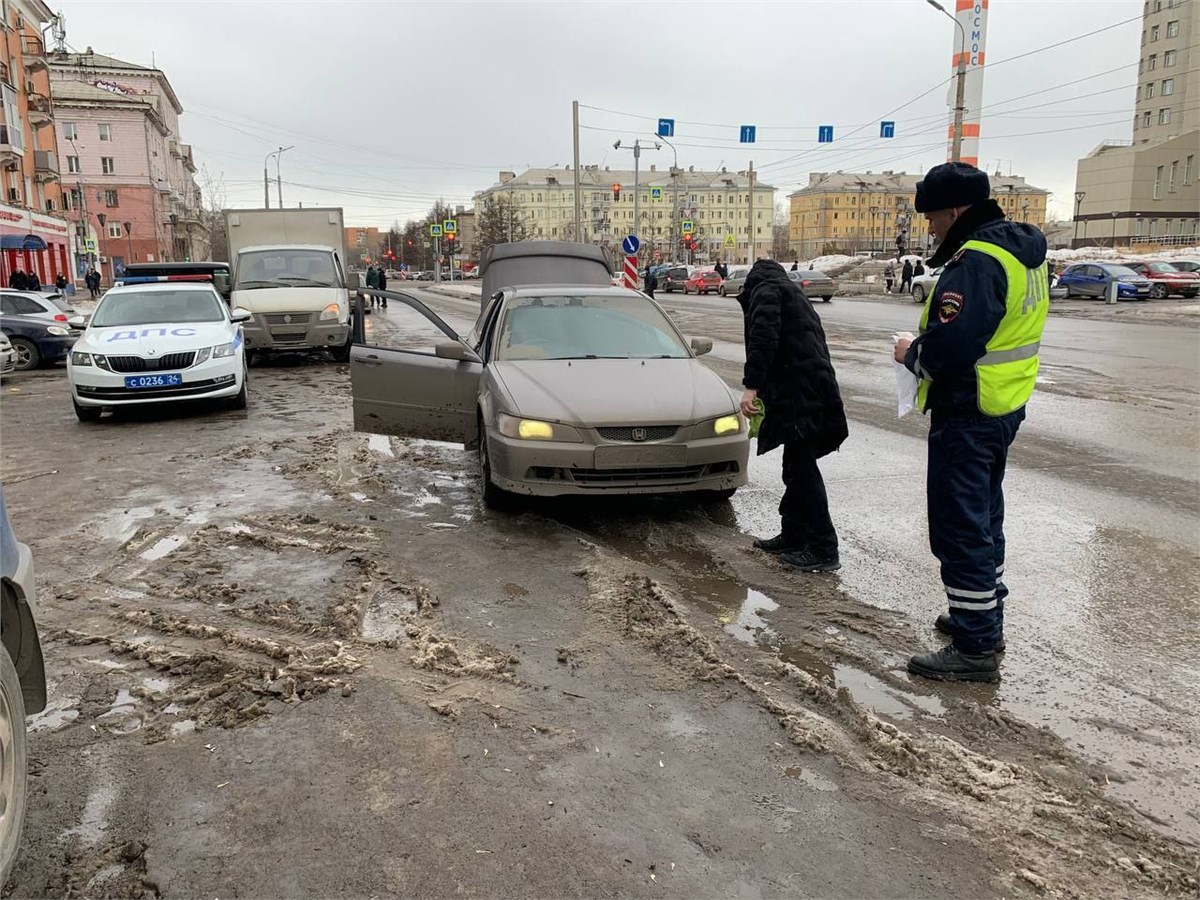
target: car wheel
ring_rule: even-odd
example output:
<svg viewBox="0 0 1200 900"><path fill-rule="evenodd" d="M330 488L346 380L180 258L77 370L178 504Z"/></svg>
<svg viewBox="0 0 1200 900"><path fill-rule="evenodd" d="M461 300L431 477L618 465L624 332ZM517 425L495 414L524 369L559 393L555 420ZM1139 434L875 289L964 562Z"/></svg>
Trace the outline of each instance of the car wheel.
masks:
<svg viewBox="0 0 1200 900"><path fill-rule="evenodd" d="M6 880L19 850L26 804L27 759L24 700L18 676L7 647L0 646L0 878Z"/></svg>
<svg viewBox="0 0 1200 900"><path fill-rule="evenodd" d="M1071 290L1070 286L1065 287L1065 299L1073 299L1074 295Z"/></svg>
<svg viewBox="0 0 1200 900"><path fill-rule="evenodd" d="M723 286L718 289L718 292L721 297L727 297L726 288Z"/></svg>
<svg viewBox="0 0 1200 900"><path fill-rule="evenodd" d="M922 286L919 285L912 288L912 295L916 303L925 303L925 292Z"/></svg>
<svg viewBox="0 0 1200 900"><path fill-rule="evenodd" d="M72 398L73 407L78 420L82 422L97 422L101 417L103 407L82 406Z"/></svg>
<svg viewBox="0 0 1200 900"><path fill-rule="evenodd" d="M240 392L230 400L229 405L232 410L246 410L248 405L248 373L244 368L242 386Z"/></svg>
<svg viewBox="0 0 1200 900"><path fill-rule="evenodd" d="M1150 298L1158 300L1167 299L1170 294L1166 285L1160 283L1152 285L1150 293Z"/></svg>
<svg viewBox="0 0 1200 900"><path fill-rule="evenodd" d="M512 494L496 486L492 478L492 471L488 446L488 439L486 429L481 419L479 423L479 445L480 475L482 486L483 503L486 508L497 511L506 511L512 508L514 498Z"/></svg>
<svg viewBox="0 0 1200 900"><path fill-rule="evenodd" d="M827 303L831 302L832 298L832 295L824 295L823 297L822 295L822 300Z"/></svg>
<svg viewBox="0 0 1200 900"><path fill-rule="evenodd" d="M26 371L38 368L41 364L41 357L36 345L27 339L15 336L10 336L10 341L17 355L16 366L17 371Z"/></svg>

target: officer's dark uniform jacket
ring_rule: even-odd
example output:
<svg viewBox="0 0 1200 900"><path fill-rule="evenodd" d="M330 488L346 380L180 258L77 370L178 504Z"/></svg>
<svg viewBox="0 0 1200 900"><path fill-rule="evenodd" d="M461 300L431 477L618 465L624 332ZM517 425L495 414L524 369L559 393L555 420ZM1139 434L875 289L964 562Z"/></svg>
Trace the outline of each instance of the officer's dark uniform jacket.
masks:
<svg viewBox="0 0 1200 900"><path fill-rule="evenodd" d="M981 408L981 393L977 366L987 357L1002 360L1021 356L1020 348L988 355L989 344L1005 317L1010 282L1003 261L966 243L984 242L1009 252L1028 272L1030 300L1041 305L1042 318L1048 303L1048 286L1045 275L1046 242L1042 231L1031 225L1006 220L998 204L990 200L974 205L957 220L928 266L945 266L928 301L921 333L909 348L904 365L928 383L923 386L924 408L937 416L999 415L1023 405L1024 399L1013 400L1011 391L1004 391L1008 406L998 409ZM1036 371L1036 344L1028 350ZM1031 391L1032 378L1018 379L1027 382Z"/></svg>

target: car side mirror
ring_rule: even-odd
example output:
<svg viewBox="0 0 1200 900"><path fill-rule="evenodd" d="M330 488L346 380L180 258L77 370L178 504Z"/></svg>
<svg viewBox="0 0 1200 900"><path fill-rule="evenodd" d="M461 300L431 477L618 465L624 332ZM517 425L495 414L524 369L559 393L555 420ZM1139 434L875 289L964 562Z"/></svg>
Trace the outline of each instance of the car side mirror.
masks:
<svg viewBox="0 0 1200 900"><path fill-rule="evenodd" d="M476 357L468 347L460 341L443 341L435 345L435 355L437 358L461 361L475 361Z"/></svg>
<svg viewBox="0 0 1200 900"><path fill-rule="evenodd" d="M218 272L213 274L213 284L217 291L223 295L229 295L231 284L230 275L227 273L222 273Z"/></svg>
<svg viewBox="0 0 1200 900"><path fill-rule="evenodd" d="M78 315L68 319L67 324L69 327L75 330L86 330L88 323L88 317L82 315Z"/></svg>
<svg viewBox="0 0 1200 900"><path fill-rule="evenodd" d="M252 312L242 307L236 307L231 312L230 319L234 324L246 322L251 320L253 316Z"/></svg>
<svg viewBox="0 0 1200 900"><path fill-rule="evenodd" d="M713 348L713 339L704 337L693 337L690 342L693 353L697 356L705 355L711 352Z"/></svg>

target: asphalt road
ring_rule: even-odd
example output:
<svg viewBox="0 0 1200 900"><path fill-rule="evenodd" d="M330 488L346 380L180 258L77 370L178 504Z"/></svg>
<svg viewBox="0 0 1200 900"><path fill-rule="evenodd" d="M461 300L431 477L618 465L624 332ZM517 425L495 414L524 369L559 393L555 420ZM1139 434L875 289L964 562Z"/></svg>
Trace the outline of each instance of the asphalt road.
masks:
<svg viewBox="0 0 1200 900"><path fill-rule="evenodd" d="M480 508L475 454L447 445L353 433L348 368L319 359L281 358L252 368L249 411L179 406L82 425L73 419L61 369L16 376L0 389L0 474L18 533L35 551L52 706L32 722L30 808L21 858L7 896L927 896L1163 896L1200 892L1197 676L1197 328L1186 319L1150 326L1123 308L1120 320L1051 319L1043 381L1015 447L1008 482L1008 649L999 686L930 685L903 673L907 654L939 643L928 625L944 603L924 527L924 420L896 419L888 336L916 320L916 305L839 299L821 309L851 419L851 440L823 464L845 565L838 577L798 576L748 546L777 525L778 453L754 459L751 484L725 505L676 499L544 504L501 515ZM732 300L666 297L684 331L717 341L708 363L732 384L738 382L742 329ZM394 303L368 317L368 341L390 346L420 346L436 333ZM461 332L470 328L478 301L423 289L416 293Z"/></svg>

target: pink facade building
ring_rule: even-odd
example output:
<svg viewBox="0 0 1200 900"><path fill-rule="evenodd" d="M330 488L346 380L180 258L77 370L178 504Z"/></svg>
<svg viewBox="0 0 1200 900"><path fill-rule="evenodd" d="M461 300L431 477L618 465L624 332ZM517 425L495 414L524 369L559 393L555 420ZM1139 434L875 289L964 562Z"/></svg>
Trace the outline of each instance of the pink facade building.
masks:
<svg viewBox="0 0 1200 900"><path fill-rule="evenodd" d="M191 147L180 140L179 117L183 109L164 73L89 51L81 54L55 54L50 57L50 79L57 127L58 155L67 217L75 226L74 267L80 273L95 261L106 283L122 273L125 263L208 259L209 245Z"/></svg>

